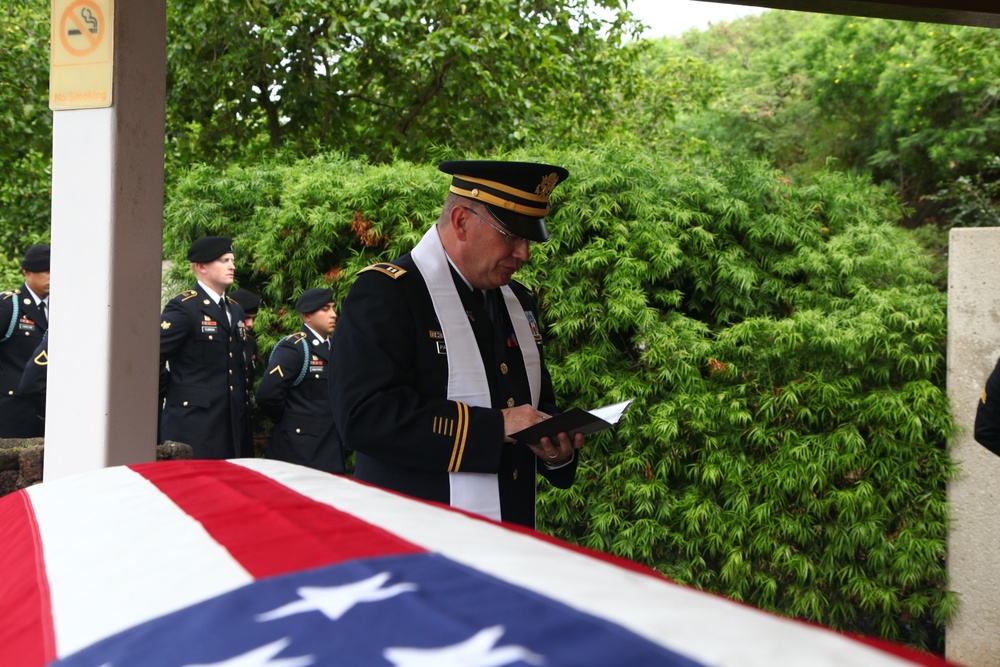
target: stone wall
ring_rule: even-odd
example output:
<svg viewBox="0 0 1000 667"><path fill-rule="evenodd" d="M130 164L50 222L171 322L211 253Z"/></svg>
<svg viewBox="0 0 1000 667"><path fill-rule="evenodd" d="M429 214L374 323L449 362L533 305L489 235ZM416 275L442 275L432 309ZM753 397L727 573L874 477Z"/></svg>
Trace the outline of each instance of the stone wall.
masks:
<svg viewBox="0 0 1000 667"><path fill-rule="evenodd" d="M0 439L0 497L42 481L44 454L44 438L29 438L27 439ZM189 445L169 441L156 447L156 461L166 460L192 459L192 451Z"/></svg>

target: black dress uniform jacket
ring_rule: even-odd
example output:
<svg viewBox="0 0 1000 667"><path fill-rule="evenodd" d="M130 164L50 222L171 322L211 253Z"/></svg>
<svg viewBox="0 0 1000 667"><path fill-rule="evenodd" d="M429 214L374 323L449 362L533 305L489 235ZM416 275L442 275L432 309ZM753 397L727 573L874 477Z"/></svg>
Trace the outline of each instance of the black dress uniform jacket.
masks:
<svg viewBox="0 0 1000 667"><path fill-rule="evenodd" d="M19 437L40 437L44 435L44 423L29 400L18 393L18 385L26 365L31 359L47 328L47 321L35 303L26 286L22 284L21 288L0 294L0 340L7 339L0 343L0 437L8 438Z"/></svg>
<svg viewBox="0 0 1000 667"><path fill-rule="evenodd" d="M450 497L449 472L497 473L502 520L533 527L535 523L535 492L536 470L558 488L570 487L575 476L576 462L551 471L524 445L503 442L503 415L497 410L531 402L530 390L521 353L505 308L496 304L493 320L459 275L451 273L473 328L486 371L493 409L468 406L467 418L459 403L447 399L448 373L447 345L424 280L409 254L393 263L370 267L359 275L346 299L333 338L334 415L345 447L355 450L357 479L419 498L448 504ZM530 344L537 344L542 362L542 380L538 409L551 414L558 413L539 334ZM521 285L510 283L530 322L537 322L533 300Z"/></svg>
<svg viewBox="0 0 1000 667"><path fill-rule="evenodd" d="M998 362L987 381L978 405L974 425L974 434L975 440L1000 457L1000 360Z"/></svg>
<svg viewBox="0 0 1000 667"><path fill-rule="evenodd" d="M160 438L192 445L195 459L219 459L253 455L248 429L246 364L244 352L246 333L242 308L232 299L226 299L231 313L231 323L221 309L198 284L194 289L180 293L167 303L162 313L160 338L161 392L164 398L160 423Z"/></svg>
<svg viewBox="0 0 1000 667"><path fill-rule="evenodd" d="M19 382L17 393L29 400L34 407L35 413L44 424L46 405L47 386L48 342L47 330L26 364L21 378Z"/></svg>
<svg viewBox="0 0 1000 667"><path fill-rule="evenodd" d="M269 363L256 392L256 405L276 425L266 452L267 458L290 462L341 475L344 471L343 449L333 419L329 372L331 352L326 341L321 341L304 326L299 332L281 340L272 352Z"/></svg>

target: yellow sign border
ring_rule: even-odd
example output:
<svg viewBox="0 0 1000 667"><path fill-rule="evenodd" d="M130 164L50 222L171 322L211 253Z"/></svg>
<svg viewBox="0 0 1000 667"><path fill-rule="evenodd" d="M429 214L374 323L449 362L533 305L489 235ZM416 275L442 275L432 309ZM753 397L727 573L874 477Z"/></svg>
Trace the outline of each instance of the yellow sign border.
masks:
<svg viewBox="0 0 1000 667"><path fill-rule="evenodd" d="M112 106L113 100L114 22L114 0L51 0L50 68L49 107L53 110L104 108Z"/></svg>

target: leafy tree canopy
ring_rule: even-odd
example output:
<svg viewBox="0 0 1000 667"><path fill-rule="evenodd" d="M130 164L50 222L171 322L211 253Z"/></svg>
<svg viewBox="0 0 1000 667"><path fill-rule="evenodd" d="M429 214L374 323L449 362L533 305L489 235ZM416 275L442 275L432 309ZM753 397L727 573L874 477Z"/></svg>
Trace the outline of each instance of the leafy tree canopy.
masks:
<svg viewBox="0 0 1000 667"><path fill-rule="evenodd" d="M280 3L263 0L173 0L169 4L168 151L181 161L216 161L283 148L303 154L332 150L378 159L419 154L432 144L445 144L461 150L535 143L540 135L553 142L571 138L579 127L611 113L618 98L613 89L629 85L636 48L620 48L640 27L618 0L547 0L540 2L485 0L457 4L443 0L373 0L357 3L331 3L324 0L288 0Z"/></svg>
<svg viewBox="0 0 1000 667"><path fill-rule="evenodd" d="M864 179L825 171L798 185L766 164L712 152L696 140L653 149L632 140L576 149L520 151L505 156L567 165L571 178L556 190L551 242L537 246L519 278L538 292L553 378L564 404L591 407L627 398L637 401L618 430L591 438L575 487L543 493L539 509L545 526L570 540L645 563L683 582L786 614L937 649L955 602L946 589L946 481L952 470L945 447L953 426L943 385L946 304L912 239L895 224L903 213L892 194ZM336 154L301 161L191 170L181 181L167 215L168 251L179 258L191 238L206 233L234 233L240 262L238 283L264 294L270 308L259 317L263 350L297 326L290 305L301 289L330 283L342 299L359 268L407 252L439 214L449 180L432 166L403 161L374 167Z"/></svg>
<svg viewBox="0 0 1000 667"><path fill-rule="evenodd" d="M5 277L16 275L17 262L30 245L48 240L51 203L51 171L52 115L47 106L48 87L49 29L48 5L31 0L7 0L0 12L0 54L0 127L0 209L0 261L6 268L0 268L0 276Z"/></svg>
<svg viewBox="0 0 1000 667"><path fill-rule="evenodd" d="M1000 177L995 158L1000 152L1000 34L990 29L784 12L766 12L760 16L724 25L702 32L689 32L678 40L660 40L654 53L659 60L679 53L696 56L716 68L722 92L712 112L689 118L684 123L703 136L746 147L755 154L770 156L780 168L806 175L822 168L830 157L837 158L839 168L871 171L877 180L892 182L911 205L961 176L993 183Z"/></svg>

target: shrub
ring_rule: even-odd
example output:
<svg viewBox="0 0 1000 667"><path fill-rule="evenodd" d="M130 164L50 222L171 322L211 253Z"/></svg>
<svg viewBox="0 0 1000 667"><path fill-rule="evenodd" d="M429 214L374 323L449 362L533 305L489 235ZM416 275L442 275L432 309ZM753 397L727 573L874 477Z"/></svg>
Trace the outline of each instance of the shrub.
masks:
<svg viewBox="0 0 1000 667"><path fill-rule="evenodd" d="M952 472L946 446L953 427L944 387L945 295L935 289L924 255L897 222L903 211L892 195L859 177L823 172L801 186L761 162L710 155L695 143L654 150L625 143L599 146L585 152L543 150L506 156L565 164L572 176L556 190L551 242L537 246L519 279L538 293L552 378L564 404L592 407L629 398L637 399L619 428L590 439L573 489L543 489L538 504L543 527L566 539L647 564L678 581L791 616L938 649L955 601L946 588L946 482ZM342 298L360 267L407 252L438 215L449 180L432 166L404 162L372 167L334 155L220 171L198 167L179 180L168 207L168 251L177 256L201 233L231 233L240 255L238 283L263 294L269 305L260 318L262 351L299 325L289 306L302 289L326 283Z"/></svg>

